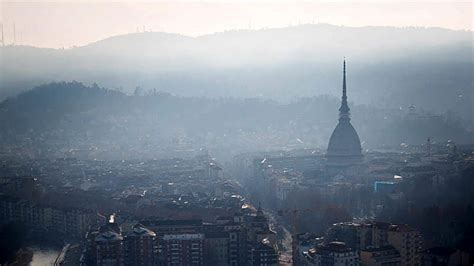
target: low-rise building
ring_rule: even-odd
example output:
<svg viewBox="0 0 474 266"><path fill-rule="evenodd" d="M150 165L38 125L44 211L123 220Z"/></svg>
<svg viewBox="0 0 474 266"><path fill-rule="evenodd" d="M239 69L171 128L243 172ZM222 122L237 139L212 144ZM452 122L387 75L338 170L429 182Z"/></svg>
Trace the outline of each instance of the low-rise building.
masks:
<svg viewBox="0 0 474 266"><path fill-rule="evenodd" d="M359 253L355 250L347 246L342 242L331 242L325 245L321 245L313 249L311 249L304 255L304 261L300 263L304 265L325 266L356 266L360 265L359 258Z"/></svg>

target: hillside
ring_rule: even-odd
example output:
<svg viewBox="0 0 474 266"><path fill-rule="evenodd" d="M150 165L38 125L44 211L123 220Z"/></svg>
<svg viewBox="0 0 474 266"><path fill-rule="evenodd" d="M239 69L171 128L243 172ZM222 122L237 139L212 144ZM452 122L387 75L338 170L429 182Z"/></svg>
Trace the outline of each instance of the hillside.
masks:
<svg viewBox="0 0 474 266"><path fill-rule="evenodd" d="M177 151L185 152L198 150L203 148L212 152L216 156L230 156L239 152L262 150L295 149L325 149L330 135L337 122L337 110L339 106L339 99L327 96L304 98L292 103L283 104L268 100L252 99L215 99L192 97L179 97L161 92L153 92L142 95L129 96L117 91L94 86L88 87L76 82L43 85L0 104L0 150L11 155L18 149L23 154L27 151L34 156L78 156L69 154L74 151L86 152L88 158L154 158L160 156L170 156ZM450 139L458 143L469 143L474 141L472 132L467 131L456 118L436 116L419 110L417 117L408 119L406 110L379 109L351 103L353 121L365 149L377 148L385 145L398 146L403 142L417 144L424 143L428 135L435 141L446 141Z"/></svg>
<svg viewBox="0 0 474 266"><path fill-rule="evenodd" d="M339 96L341 80L341 62L344 55L348 60L349 98L360 104L374 104L380 107L406 107L412 104L438 112L455 111L469 121L473 116L473 55L472 32L447 30L438 28L345 27L322 24L273 29L246 31L231 31L193 38L174 34L146 32L117 36L83 46L64 50L44 49L30 47L12 46L1 48L0 85L0 100L40 84L55 81L70 81L75 80L90 84L97 83L108 88L118 88L127 93L131 93L139 86L145 91L155 89L183 96L228 97L255 97L288 102L303 97L325 94Z"/></svg>

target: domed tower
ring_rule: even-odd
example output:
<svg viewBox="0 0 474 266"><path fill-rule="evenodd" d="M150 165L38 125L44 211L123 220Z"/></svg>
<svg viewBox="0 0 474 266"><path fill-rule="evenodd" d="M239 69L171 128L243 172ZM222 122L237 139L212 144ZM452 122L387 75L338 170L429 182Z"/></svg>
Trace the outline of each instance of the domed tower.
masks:
<svg viewBox="0 0 474 266"><path fill-rule="evenodd" d="M343 87L341 107L339 109L339 121L330 138L326 156L328 169L343 170L355 165L359 165L362 161L362 151L359 137L356 131L350 121L350 109L347 102L346 87L346 64L344 59L343 68Z"/></svg>

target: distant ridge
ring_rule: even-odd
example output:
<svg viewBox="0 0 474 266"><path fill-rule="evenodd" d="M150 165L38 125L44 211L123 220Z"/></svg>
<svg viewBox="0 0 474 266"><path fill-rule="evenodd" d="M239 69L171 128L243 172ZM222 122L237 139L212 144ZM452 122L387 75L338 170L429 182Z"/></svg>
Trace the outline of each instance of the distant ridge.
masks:
<svg viewBox="0 0 474 266"><path fill-rule="evenodd" d="M132 93L137 86L146 91L156 89L182 96L219 97L257 97L282 101L291 101L300 97L324 94L337 95L340 78L337 74L340 61L345 55L351 62L351 99L357 103L372 104L394 108L404 107L414 104L428 109L444 112L450 109L460 113L472 114L468 106L473 105L471 92L473 67L472 48L472 31L459 31L439 28L349 27L321 24L307 24L298 26L270 29L229 31L196 37L190 37L171 33L151 32L137 33L115 36L80 47L69 49L49 49L18 46L10 46L0 49L2 55L0 100L43 83L54 81L69 81L76 80L89 84L95 83L112 88L120 88L127 93Z"/></svg>
<svg viewBox="0 0 474 266"><path fill-rule="evenodd" d="M183 39L193 40L219 37L227 35L238 34L254 34L264 32L293 31L292 30L304 28L324 28L338 30L344 29L353 30L379 30L402 31L428 31L440 33L461 34L472 34L473 30L458 30L439 27L422 27L414 26L406 27L384 26L347 26L322 23L316 24L304 24L291 26L254 29L235 29L200 35L198 36L190 36L182 34L156 31L135 32L117 35L112 36L83 45L75 46L64 48L37 47L33 45L15 45L15 47L27 47L40 49L67 50L78 49L91 46L118 41L143 41L145 38L158 39L157 37L161 37L168 38L168 41ZM14 47L11 45L7 45L7 47Z"/></svg>

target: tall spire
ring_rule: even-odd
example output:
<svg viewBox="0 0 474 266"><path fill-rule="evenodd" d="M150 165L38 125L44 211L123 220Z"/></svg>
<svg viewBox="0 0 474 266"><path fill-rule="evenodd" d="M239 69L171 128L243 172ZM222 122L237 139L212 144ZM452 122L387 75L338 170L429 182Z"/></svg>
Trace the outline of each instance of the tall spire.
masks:
<svg viewBox="0 0 474 266"><path fill-rule="evenodd" d="M341 106L339 109L340 113L339 114L339 120L350 120L350 112L349 114L350 109L348 106L347 100L346 89L346 62L344 58L343 65L343 90L342 97Z"/></svg>
<svg viewBox="0 0 474 266"><path fill-rule="evenodd" d="M346 100L347 99L346 92L346 62L344 58L343 65L343 100Z"/></svg>

